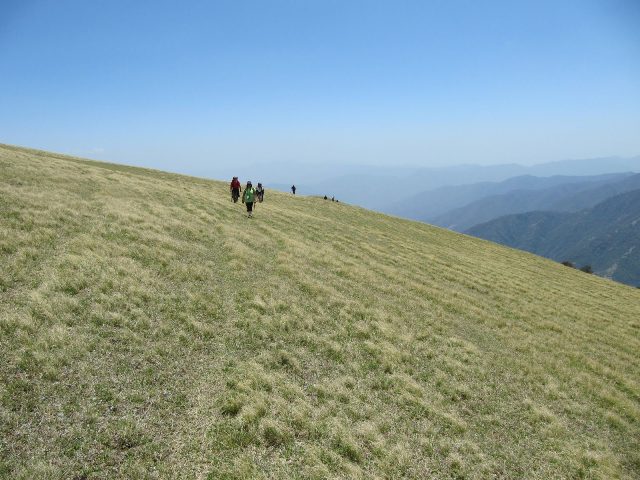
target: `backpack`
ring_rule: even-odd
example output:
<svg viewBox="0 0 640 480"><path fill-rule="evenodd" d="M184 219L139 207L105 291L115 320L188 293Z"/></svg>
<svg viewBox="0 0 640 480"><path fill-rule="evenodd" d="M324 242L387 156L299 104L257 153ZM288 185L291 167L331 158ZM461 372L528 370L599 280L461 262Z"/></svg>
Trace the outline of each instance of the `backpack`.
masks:
<svg viewBox="0 0 640 480"><path fill-rule="evenodd" d="M243 196L243 203L253 203L254 201L255 189L252 187L250 187L245 189Z"/></svg>

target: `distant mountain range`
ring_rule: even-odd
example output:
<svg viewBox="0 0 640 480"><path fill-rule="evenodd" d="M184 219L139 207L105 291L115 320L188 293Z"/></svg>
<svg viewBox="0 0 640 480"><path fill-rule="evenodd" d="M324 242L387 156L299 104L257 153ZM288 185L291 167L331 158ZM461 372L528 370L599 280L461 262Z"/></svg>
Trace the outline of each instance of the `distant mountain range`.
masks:
<svg viewBox="0 0 640 480"><path fill-rule="evenodd" d="M591 265L595 273L631 285L640 286L640 188L629 192L614 196L590 208L572 213L544 211L536 211L501 217L470 228L465 233L560 261L569 261L578 266Z"/></svg>
<svg viewBox="0 0 640 480"><path fill-rule="evenodd" d="M623 179L633 174L621 173L592 176L565 176L537 177L530 175L518 176L499 182L483 182L465 185L440 187L436 189L417 193L401 202L397 202L387 207L384 212L461 231L474 225L508 213L516 213L536 209L528 207L524 198L541 199L548 198L542 191L556 187L560 190L579 191L585 188L590 188ZM514 211L500 211L505 198L501 195L510 195L524 199L516 201L520 206ZM484 218L479 221L472 221L479 213ZM456 228L458 220L463 224L463 228ZM491 199L497 199L497 205L493 207Z"/></svg>
<svg viewBox="0 0 640 480"><path fill-rule="evenodd" d="M562 212L573 212L591 207L604 200L617 194L623 193L640 188L640 174L620 174L595 177L587 177L583 182L572 178L571 183L562 183L545 189L521 189L498 195L491 195L431 219L430 223L461 232L474 226L502 216L539 210Z"/></svg>
<svg viewBox="0 0 640 480"><path fill-rule="evenodd" d="M405 166L396 167L340 164L308 165L286 162L250 165L234 167L233 173L229 171L227 176L240 175L241 179L261 181L266 187L286 191L295 183L301 195L323 195L334 196L342 201L396 215L413 218L395 207L398 203L410 207L417 204L411 199L418 194L446 186L455 186L475 184L482 182L499 182L518 176L548 177L557 176L592 176L620 172L640 172L640 156L629 158L612 157L592 159L559 161L530 166L510 164L482 166L478 165L460 165L448 167L429 168ZM463 203L448 208L461 207ZM223 174L217 178L226 178ZM441 209L437 214L445 213ZM470 202L481 197L474 197Z"/></svg>

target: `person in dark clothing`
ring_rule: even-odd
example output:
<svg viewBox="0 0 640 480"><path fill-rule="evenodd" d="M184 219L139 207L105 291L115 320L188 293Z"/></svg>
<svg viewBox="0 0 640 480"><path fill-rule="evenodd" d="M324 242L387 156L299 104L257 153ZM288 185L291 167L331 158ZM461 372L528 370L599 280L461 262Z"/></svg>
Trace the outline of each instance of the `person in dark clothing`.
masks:
<svg viewBox="0 0 640 480"><path fill-rule="evenodd" d="M240 197L241 189L241 185L237 177L234 176L231 182L230 187L231 194L233 202L237 203L238 198Z"/></svg>
<svg viewBox="0 0 640 480"><path fill-rule="evenodd" d="M296 192L296 186L294 185L292 185L291 190L293 194L294 196Z"/></svg>
<svg viewBox="0 0 640 480"><path fill-rule="evenodd" d="M256 197L258 202L262 203L264 198L264 192L265 192L264 188L260 182L259 182L255 190Z"/></svg>

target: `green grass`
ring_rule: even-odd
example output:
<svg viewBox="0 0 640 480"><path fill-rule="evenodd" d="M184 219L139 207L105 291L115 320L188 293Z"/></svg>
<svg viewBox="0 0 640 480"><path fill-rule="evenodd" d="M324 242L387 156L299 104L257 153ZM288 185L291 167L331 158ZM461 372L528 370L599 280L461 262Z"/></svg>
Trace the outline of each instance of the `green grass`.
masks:
<svg viewBox="0 0 640 480"><path fill-rule="evenodd" d="M0 145L0 477L16 479L224 478L640 478L640 291L478 239L336 203L269 191L251 221L230 201L226 184L149 170L80 160L43 152Z"/></svg>

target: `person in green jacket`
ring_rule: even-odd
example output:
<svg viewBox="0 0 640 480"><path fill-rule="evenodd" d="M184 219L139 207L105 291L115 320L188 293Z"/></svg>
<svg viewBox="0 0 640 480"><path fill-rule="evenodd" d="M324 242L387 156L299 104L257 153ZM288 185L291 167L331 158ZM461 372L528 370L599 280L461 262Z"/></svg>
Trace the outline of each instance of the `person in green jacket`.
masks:
<svg viewBox="0 0 640 480"><path fill-rule="evenodd" d="M242 201L246 206L247 210L248 218L252 218L253 208L254 203L255 199L255 190L252 186L251 181L248 181L244 190L242 197Z"/></svg>

